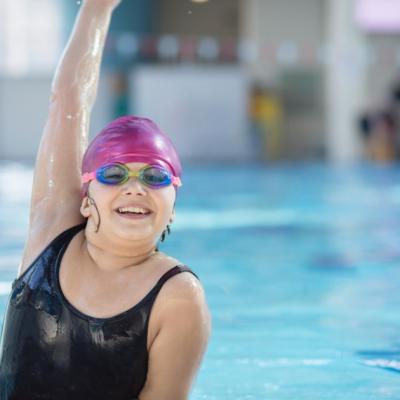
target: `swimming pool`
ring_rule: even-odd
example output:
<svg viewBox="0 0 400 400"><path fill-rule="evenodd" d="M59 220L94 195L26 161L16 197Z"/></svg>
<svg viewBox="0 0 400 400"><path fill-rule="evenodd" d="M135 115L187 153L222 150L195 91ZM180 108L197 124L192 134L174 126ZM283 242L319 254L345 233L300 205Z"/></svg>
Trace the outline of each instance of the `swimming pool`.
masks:
<svg viewBox="0 0 400 400"><path fill-rule="evenodd" d="M213 319L213 331L208 350L193 389L191 400L260 399L289 400L332 399L371 400L400 399L400 166L384 167L361 166L350 168L334 168L316 164L273 166L228 166L186 167L183 185L177 204L177 216L170 235L161 249L189 265L199 276L206 290ZM2 318L11 282L15 276L27 226L29 192L31 183L31 170L18 164L8 164L0 173L0 314Z"/></svg>

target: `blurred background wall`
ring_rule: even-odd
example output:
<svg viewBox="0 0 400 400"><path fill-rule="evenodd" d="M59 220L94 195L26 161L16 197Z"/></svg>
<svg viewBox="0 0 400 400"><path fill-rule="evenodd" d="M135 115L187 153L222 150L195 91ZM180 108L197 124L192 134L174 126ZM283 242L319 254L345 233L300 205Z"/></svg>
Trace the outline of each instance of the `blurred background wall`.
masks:
<svg viewBox="0 0 400 400"><path fill-rule="evenodd" d="M244 161L321 160L353 162L369 157L378 161L397 160L398 112L397 86L400 63L400 0L196 0L125 0L115 12L107 42L97 103L92 115L91 131L92 135L114 117L128 113L136 113L153 118L174 140L184 159L191 161ZM0 159L33 160L45 119L52 76L80 5L78 0L0 0Z"/></svg>

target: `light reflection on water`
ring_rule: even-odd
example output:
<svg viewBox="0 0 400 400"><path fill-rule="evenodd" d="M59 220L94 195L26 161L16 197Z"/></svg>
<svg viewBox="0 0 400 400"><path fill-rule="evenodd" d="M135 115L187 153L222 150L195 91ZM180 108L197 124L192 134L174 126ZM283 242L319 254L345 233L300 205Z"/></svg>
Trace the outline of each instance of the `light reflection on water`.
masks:
<svg viewBox="0 0 400 400"><path fill-rule="evenodd" d="M160 248L195 269L204 285L213 318L213 331L208 350L190 399L338 399L346 398L354 400L400 398L399 367L400 359L399 318L400 300L400 167L385 167L330 168L320 165L282 165L277 167L229 166L187 167L177 203L177 218L172 227L172 234ZM1 169L0 200L0 307L4 307L10 283L15 275L27 228L29 194L32 178L32 169L13 164Z"/></svg>

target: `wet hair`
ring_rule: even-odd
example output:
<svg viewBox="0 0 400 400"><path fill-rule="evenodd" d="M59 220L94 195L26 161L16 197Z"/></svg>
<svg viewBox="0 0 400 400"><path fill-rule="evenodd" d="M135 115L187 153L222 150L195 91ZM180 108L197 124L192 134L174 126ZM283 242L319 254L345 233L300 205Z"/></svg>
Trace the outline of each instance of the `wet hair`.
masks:
<svg viewBox="0 0 400 400"><path fill-rule="evenodd" d="M95 208L98 216L99 221L97 225L95 233L97 233L99 230L100 225L101 221L101 219L99 211L97 207L97 205L94 200L89 194L89 191L87 191L86 197L87 195L90 204L94 205Z"/></svg>

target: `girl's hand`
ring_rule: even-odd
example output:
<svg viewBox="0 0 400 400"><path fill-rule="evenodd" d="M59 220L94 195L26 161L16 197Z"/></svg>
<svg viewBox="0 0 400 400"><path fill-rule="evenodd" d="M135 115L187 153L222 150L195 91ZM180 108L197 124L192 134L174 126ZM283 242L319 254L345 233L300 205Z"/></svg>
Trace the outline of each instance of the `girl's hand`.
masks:
<svg viewBox="0 0 400 400"><path fill-rule="evenodd" d="M108 7L115 8L120 4L122 0L84 0L84 3L88 3L97 5L100 7Z"/></svg>

